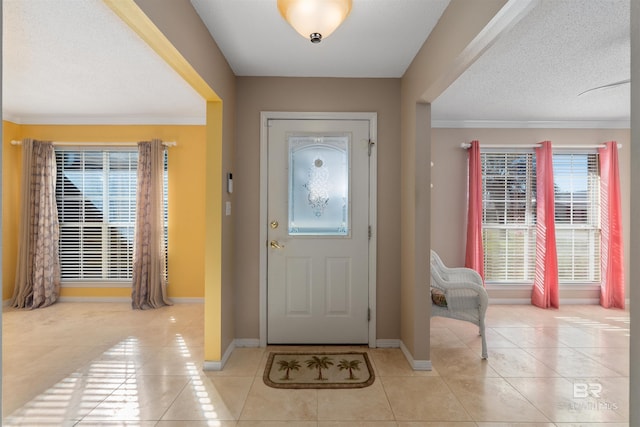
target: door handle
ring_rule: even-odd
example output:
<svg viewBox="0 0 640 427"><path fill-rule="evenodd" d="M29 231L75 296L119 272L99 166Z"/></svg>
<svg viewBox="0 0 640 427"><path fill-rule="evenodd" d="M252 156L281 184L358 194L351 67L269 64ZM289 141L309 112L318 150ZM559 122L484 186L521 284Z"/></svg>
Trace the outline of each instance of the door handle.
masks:
<svg viewBox="0 0 640 427"><path fill-rule="evenodd" d="M279 242L275 240L271 240L270 243L270 247L274 249L283 249L284 247L284 245L279 243Z"/></svg>

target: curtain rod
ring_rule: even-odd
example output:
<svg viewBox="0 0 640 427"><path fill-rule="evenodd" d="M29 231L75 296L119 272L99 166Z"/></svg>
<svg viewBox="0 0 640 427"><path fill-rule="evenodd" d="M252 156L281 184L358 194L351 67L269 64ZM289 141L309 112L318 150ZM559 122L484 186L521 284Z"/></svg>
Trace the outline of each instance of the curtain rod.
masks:
<svg viewBox="0 0 640 427"><path fill-rule="evenodd" d="M534 144L512 145L489 144L485 144L481 145L481 149L484 148L534 148L538 148L542 145L539 143ZM552 145L552 148L564 148L587 149L600 148L604 148L607 146L604 144L592 144L590 145ZM465 149L469 149L472 145L469 143L461 143L461 148ZM618 143L616 148L620 149L622 148L622 144Z"/></svg>
<svg viewBox="0 0 640 427"><path fill-rule="evenodd" d="M90 147L101 146L136 146L138 142L62 142L56 141L51 143L55 146L86 146ZM173 141L169 141L161 143L167 147L173 147L177 145L177 142ZM10 145L22 145L22 141L16 140L12 140Z"/></svg>

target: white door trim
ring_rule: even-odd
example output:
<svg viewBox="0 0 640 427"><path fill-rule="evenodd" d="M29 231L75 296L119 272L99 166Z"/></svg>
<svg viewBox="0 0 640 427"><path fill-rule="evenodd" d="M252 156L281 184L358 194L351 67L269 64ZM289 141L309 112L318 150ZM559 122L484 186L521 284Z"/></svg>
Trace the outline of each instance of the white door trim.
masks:
<svg viewBox="0 0 640 427"><path fill-rule="evenodd" d="M376 287L377 233L377 113L373 112L369 113L297 112L277 112L263 111L260 115L260 263L259 267L260 293L260 346L264 348L267 344L267 229L268 156L268 135L267 128L269 119L298 120L369 120L371 142L373 142L370 159L369 180L370 191L369 200L369 220L371 228L371 238L369 242L369 306L370 310L369 333L369 347L374 348L376 344Z"/></svg>

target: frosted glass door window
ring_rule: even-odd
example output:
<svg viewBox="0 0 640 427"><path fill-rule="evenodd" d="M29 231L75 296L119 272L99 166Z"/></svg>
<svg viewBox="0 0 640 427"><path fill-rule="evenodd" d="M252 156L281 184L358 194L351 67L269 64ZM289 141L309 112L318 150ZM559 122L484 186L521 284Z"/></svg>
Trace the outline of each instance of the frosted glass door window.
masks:
<svg viewBox="0 0 640 427"><path fill-rule="evenodd" d="M288 138L289 164L289 211L288 230L290 235L331 235L344 236L349 234L349 223L350 219L349 204L349 136L292 136Z"/></svg>

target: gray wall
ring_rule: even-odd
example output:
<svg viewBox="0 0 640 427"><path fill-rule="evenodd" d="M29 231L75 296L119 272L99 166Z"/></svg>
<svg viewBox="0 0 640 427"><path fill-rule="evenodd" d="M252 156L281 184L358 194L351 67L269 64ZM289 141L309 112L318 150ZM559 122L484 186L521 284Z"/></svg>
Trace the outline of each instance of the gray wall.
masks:
<svg viewBox="0 0 640 427"><path fill-rule="evenodd" d="M236 338L245 339L259 338L259 264L260 198L260 111L316 112L378 112L378 213L377 284L377 339L395 339L399 338L400 298L399 282L400 272L400 218L399 214L400 162L399 142L400 136L400 79L285 78L265 77L238 77L237 82L237 139L235 156L234 187L236 226L235 258L236 262L235 312Z"/></svg>
<svg viewBox="0 0 640 427"><path fill-rule="evenodd" d="M378 233L377 339L400 339L400 236L400 204L399 93L399 79L352 79L239 77L237 83L237 128L236 163L234 177L235 192L236 238L235 258L236 262L235 311L236 338L259 338L259 286L260 220L259 214L260 162L260 111L322 112L327 111L378 112ZM620 152L620 173L622 192L625 253L629 254L630 228L630 168L629 153L630 133L628 129L443 129L433 128L431 136L431 159L434 165L430 172L433 188L431 194L431 245L450 265L462 265L464 261L466 214L466 151L460 148L460 143L479 138L481 144L531 144L546 140L561 145L599 144L614 139L623 146ZM490 291L491 298L529 299L530 289L519 291ZM586 291L578 292L562 291L562 298L597 298L597 294ZM629 256L625 260L625 269L629 268Z"/></svg>

